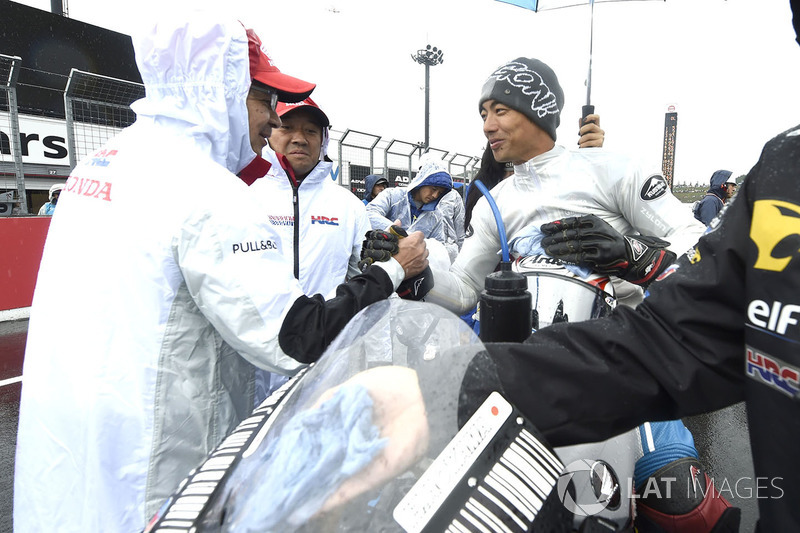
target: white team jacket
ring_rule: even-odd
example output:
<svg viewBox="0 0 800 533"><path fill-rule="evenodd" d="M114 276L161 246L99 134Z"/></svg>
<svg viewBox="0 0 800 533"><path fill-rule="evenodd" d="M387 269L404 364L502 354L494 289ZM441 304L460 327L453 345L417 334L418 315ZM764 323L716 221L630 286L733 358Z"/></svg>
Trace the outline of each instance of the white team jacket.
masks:
<svg viewBox="0 0 800 533"><path fill-rule="evenodd" d="M252 366L289 373L301 365L281 352L277 337L284 315L302 292L282 251L281 237L259 210L249 189L234 174L255 156L249 144L245 100L249 88L248 41L239 21L194 20L185 12L180 19L133 40L138 63L148 94L134 105L138 121L93 154L86 155L69 177L50 227L34 296L25 359L16 465L14 522L16 532L68 531L139 532L164 499L252 408ZM166 72L153 64L176 64Z"/></svg>
<svg viewBox="0 0 800 533"><path fill-rule="evenodd" d="M666 182L658 170L648 170L632 159L603 149L568 150L558 145L551 150L515 167L515 174L497 184L491 191L501 213L509 241L530 224L539 225L566 217L595 214L623 234L637 233L663 238L671 243L669 248L679 256L696 242L705 229L668 189ZM486 276L493 271L499 260L500 241L494 216L486 198L481 198L474 208L471 225L458 256L448 272L434 270L435 286L425 299L443 306L459 314L466 312L476 304ZM614 285L620 302L634 306L643 294L640 288L617 278Z"/></svg>
<svg viewBox="0 0 800 533"><path fill-rule="evenodd" d="M341 283L360 272L357 266L365 233L371 228L364 204L350 191L336 184L330 177L331 163L320 161L307 177L300 183L295 197L291 180L275 161L268 174L252 183L251 189L258 202L260 211L266 214L279 232L286 247L285 256L295 260L301 286L306 294L321 294L326 297Z"/></svg>

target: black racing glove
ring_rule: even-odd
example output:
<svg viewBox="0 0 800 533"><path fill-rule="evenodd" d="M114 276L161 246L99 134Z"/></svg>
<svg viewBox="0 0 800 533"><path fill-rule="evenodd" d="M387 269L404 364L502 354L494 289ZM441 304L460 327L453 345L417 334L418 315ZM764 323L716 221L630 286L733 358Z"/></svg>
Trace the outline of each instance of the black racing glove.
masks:
<svg viewBox="0 0 800 533"><path fill-rule="evenodd" d="M545 235L541 242L547 254L568 263L589 267L602 274L617 276L637 285L646 286L660 274L664 269L675 261L676 255L666 248L670 243L656 237L639 235L622 235L603 220L594 215L587 215L579 217L570 217L542 225L541 230Z"/></svg>
<svg viewBox="0 0 800 533"><path fill-rule="evenodd" d="M368 266L377 261L387 261L395 254L399 252L399 239L397 235L393 233L380 230L370 230L365 235L365 239L362 244L361 255L361 259L358 264L359 269L364 272Z"/></svg>
<svg viewBox="0 0 800 533"><path fill-rule="evenodd" d="M364 272L368 266L377 261L388 261L391 257L399 252L399 239L403 238L408 236L406 230L399 226L392 225L388 231L378 230L371 230L365 233L365 239L362 244L361 259L358 264L359 269Z"/></svg>
<svg viewBox="0 0 800 533"><path fill-rule="evenodd" d="M432 288L434 284L434 279L432 271L429 266L425 268L421 273L411 278L406 278L399 286L396 292L400 298L417 301L422 300Z"/></svg>

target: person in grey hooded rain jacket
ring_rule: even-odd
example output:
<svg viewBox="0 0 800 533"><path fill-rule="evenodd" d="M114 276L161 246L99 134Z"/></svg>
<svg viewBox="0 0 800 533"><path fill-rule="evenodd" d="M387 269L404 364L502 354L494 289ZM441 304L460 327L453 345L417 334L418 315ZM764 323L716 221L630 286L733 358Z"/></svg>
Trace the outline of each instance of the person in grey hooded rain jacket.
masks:
<svg viewBox="0 0 800 533"><path fill-rule="evenodd" d="M372 229L381 230L386 229L399 219L401 226L409 231L421 231L427 238L437 240L445 246L451 262L457 255L459 248L457 236L452 225L447 223L443 212L438 207L441 201L453 188L451 176L442 161L434 158L429 158L424 160L420 170L407 187L395 187L384 191L367 204L367 211ZM463 227L463 209L462 212L461 226Z"/></svg>

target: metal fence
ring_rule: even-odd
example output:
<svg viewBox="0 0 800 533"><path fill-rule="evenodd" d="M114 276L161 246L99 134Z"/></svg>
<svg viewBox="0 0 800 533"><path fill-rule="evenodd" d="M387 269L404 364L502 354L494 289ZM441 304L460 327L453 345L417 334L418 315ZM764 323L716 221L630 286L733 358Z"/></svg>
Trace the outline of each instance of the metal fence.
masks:
<svg viewBox="0 0 800 533"><path fill-rule="evenodd" d="M17 207L19 214L27 214L27 200L22 161L22 153L20 140L20 133L16 95L16 84L22 59L15 56L0 55L0 113L1 128L0 133L0 159L3 169L3 188L11 191L2 194L0 201L0 216L9 216ZM13 177L13 183L7 179L7 175ZM13 173L6 171L13 169Z"/></svg>
<svg viewBox="0 0 800 533"><path fill-rule="evenodd" d="M416 170L414 164L414 157L421 147L417 144L395 139L391 139L383 149L383 159L384 165L381 173L389 180L391 186L398 186L407 185L416 174Z"/></svg>
<svg viewBox="0 0 800 533"><path fill-rule="evenodd" d="M137 83L72 69L64 90L66 139L69 167L54 165L59 169L47 172L54 183L64 179L69 172L85 156L92 153L121 130L134 122L135 116L129 105L145 95L144 85ZM382 136L374 133L347 129L343 131L331 130L329 154L334 163L333 177L341 185L348 188L361 199L364 195L364 178L370 174L384 174L392 185L406 185L416 174L423 151L420 144ZM0 188L15 192L14 205L20 205L20 214L27 214L25 177L26 172L41 181L41 166L26 162L24 150L16 140L20 138L16 97L16 80L22 59L0 55L0 162L5 183L0 184ZM478 158L437 148L429 148L429 152L443 159L456 181L469 182L475 175L474 164ZM36 189L46 189L48 185L37 182ZM0 216L4 197L0 195Z"/></svg>
<svg viewBox="0 0 800 533"><path fill-rule="evenodd" d="M135 101L145 96L145 90L142 84L117 79L72 69L64 93L70 168L74 167L84 156L94 151L124 128L135 122L135 115L130 106Z"/></svg>
<svg viewBox="0 0 800 533"><path fill-rule="evenodd" d="M338 142L338 158L336 162L341 170L338 180L341 185L348 187L361 199L364 195L364 178L370 174L381 174L389 180L391 186L405 186L416 176L423 148L420 144L393 138L385 139L376 134L357 132L348 129L343 132L332 131L331 142ZM480 157L430 147L426 153L430 153L439 158L446 164L454 180L463 183L470 183L477 172L475 165L480 162Z"/></svg>
<svg viewBox="0 0 800 533"><path fill-rule="evenodd" d="M380 140L380 136L369 133L346 129L338 140L339 183L347 187L360 198L363 198L365 189L365 178L375 170L374 156L374 150Z"/></svg>
<svg viewBox="0 0 800 533"><path fill-rule="evenodd" d="M474 175L474 165L481 160L475 156L457 153L453 153L447 158L448 167L448 171L454 179L461 178L461 181L469 182Z"/></svg>

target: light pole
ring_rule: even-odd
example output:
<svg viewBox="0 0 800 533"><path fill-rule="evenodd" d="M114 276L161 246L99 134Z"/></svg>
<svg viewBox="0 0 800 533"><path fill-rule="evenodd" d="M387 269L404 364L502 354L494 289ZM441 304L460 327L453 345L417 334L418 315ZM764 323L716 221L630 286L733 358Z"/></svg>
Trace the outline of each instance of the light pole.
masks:
<svg viewBox="0 0 800 533"><path fill-rule="evenodd" d="M436 47L432 47L428 44L425 49L418 50L416 54L412 54L411 58L418 63L425 66L425 129L423 153L429 148L429 92L430 78L429 71L430 67L443 63L443 51Z"/></svg>

